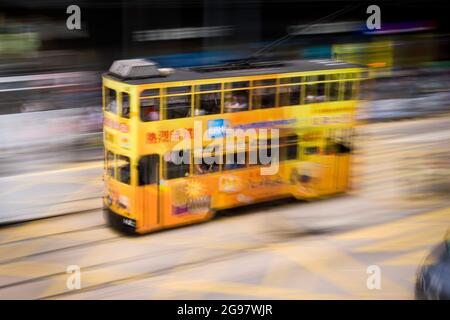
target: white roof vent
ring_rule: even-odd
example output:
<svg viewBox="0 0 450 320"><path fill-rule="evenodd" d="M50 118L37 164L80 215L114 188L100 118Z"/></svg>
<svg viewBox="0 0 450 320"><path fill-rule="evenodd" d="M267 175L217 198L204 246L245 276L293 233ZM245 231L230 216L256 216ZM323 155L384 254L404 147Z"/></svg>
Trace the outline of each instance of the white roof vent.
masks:
<svg viewBox="0 0 450 320"><path fill-rule="evenodd" d="M122 78L132 79L141 78L155 77L160 76L164 76L168 75L164 72L161 72L156 63L152 61L144 59L129 59L125 60L120 60L114 61L109 70L109 72L113 74Z"/></svg>

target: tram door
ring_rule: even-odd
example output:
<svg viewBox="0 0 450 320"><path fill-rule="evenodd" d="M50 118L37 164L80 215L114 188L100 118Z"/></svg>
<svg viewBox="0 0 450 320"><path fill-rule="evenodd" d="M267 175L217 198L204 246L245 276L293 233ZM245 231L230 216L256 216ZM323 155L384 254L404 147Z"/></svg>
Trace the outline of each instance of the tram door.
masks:
<svg viewBox="0 0 450 320"><path fill-rule="evenodd" d="M333 179L332 184L332 188L336 192L342 192L347 190L349 182L350 174L350 161L351 149L352 131L349 129L339 129L335 130L329 130L327 137L327 154L331 154L333 159L334 165L332 165L332 173L330 172Z"/></svg>
<svg viewBox="0 0 450 320"><path fill-rule="evenodd" d="M145 229L156 227L161 223L160 218L160 157L156 154L152 154L141 157L138 164L139 176L139 185L143 186L142 207L142 224Z"/></svg>

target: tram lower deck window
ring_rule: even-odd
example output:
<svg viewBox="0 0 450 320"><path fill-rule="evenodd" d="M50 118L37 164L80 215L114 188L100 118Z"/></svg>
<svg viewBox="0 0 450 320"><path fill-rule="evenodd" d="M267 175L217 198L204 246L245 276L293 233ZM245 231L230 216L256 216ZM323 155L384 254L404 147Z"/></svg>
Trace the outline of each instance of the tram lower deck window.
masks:
<svg viewBox="0 0 450 320"><path fill-rule="evenodd" d="M117 175L118 175L117 179L121 182L126 184L130 184L130 160L127 156L119 155L117 157Z"/></svg>
<svg viewBox="0 0 450 320"><path fill-rule="evenodd" d="M245 168L247 163L246 158L246 152L238 152L236 153L229 153L224 156L224 161L223 170L231 170L236 169Z"/></svg>
<svg viewBox="0 0 450 320"><path fill-rule="evenodd" d="M165 179L174 179L188 176L190 172L190 152L181 150L179 151L168 152L164 157L165 167Z"/></svg>
<svg viewBox="0 0 450 320"><path fill-rule="evenodd" d="M218 156L205 156L201 158L195 158L194 161L194 174L199 175L211 173L218 172L220 168L220 160Z"/></svg>

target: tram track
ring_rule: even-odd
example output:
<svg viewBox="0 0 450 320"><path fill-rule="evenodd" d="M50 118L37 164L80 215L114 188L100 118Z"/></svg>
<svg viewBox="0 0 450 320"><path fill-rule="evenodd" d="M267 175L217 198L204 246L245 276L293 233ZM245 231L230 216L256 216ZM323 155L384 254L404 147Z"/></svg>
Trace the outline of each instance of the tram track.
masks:
<svg viewBox="0 0 450 320"><path fill-rule="evenodd" d="M251 254L252 251L261 250L269 245L269 242L263 245L255 246L250 246L246 248L242 248L238 251L234 251L208 258L209 259L200 259L180 264L172 265L172 266L138 274L132 276L106 282L98 285L90 286L77 290L76 294L110 287L124 283L150 279L170 274L171 272L175 271L179 272L198 267L205 266L209 264L229 259L238 258L236 257ZM42 297L41 300L50 299L63 298L74 294L70 292L66 292ZM127 262L138 262L138 260L129 258ZM89 268L85 268L84 270L92 268L98 268L98 265ZM120 263L125 263L125 261L121 261ZM270 245L274 245L271 242Z"/></svg>
<svg viewBox="0 0 450 320"><path fill-rule="evenodd" d="M0 266L22 262L26 262L31 264L62 260L63 264L58 272L50 272L58 269L53 268L48 274L40 275L18 281L13 281L0 286L0 294L7 298L11 292L35 292L36 288L53 288L49 290L43 290L38 293L30 293L30 298L39 299L63 299L87 293L93 294L97 291L125 284L138 283L160 277L188 272L197 268L202 269L213 263L251 258L252 254L269 251L278 246L303 238L307 241L333 234L359 229L363 226L356 226L343 229L329 230L324 230L320 233L297 233L288 235L270 234L265 230L260 230L252 235L234 231L230 233L222 234L211 237L209 242L205 243L201 235L216 234L213 230L236 230L236 225L249 223L255 225L261 220L271 219L256 207L252 210L247 208L239 217L226 215L217 220L195 226L178 229L168 230L138 237L124 237L118 234L110 238L87 242L81 245L68 246L54 250L50 250L0 262ZM74 291L67 290L64 285L68 276L64 264L68 265L72 262L79 263L83 276L89 279L99 274L106 274L95 283L86 282L81 289ZM100 251L114 252L114 248L118 248L117 257L106 255L99 259L94 259L97 263L92 263L92 255ZM58 235L77 235L77 231L107 229L105 225L100 225L68 232L58 233ZM135 248L138 252L131 252L132 256L120 252L123 247ZM231 237L239 246L229 246L228 241ZM89 262L83 262L82 257L89 257ZM126 270L130 272L116 274L121 270ZM393 221L403 218L399 217L388 221ZM248 210L255 213L247 215ZM85 254L79 255L81 249ZM61 287L55 289L55 284ZM379 224L387 222L382 220Z"/></svg>
<svg viewBox="0 0 450 320"><path fill-rule="evenodd" d="M0 260L0 265L3 265L18 262L25 259L33 258L48 254L56 253L62 251L78 249L95 245L108 242L112 240L115 240L122 237L120 234L116 236L104 239L87 242L81 244L70 246L63 247L55 249L39 252L10 259ZM98 227L87 228L78 231L61 233L57 234L58 236L68 234L73 234L88 231L102 229L107 226L100 226ZM50 236L44 238L50 238ZM3 245L0 245L0 249L1 247Z"/></svg>

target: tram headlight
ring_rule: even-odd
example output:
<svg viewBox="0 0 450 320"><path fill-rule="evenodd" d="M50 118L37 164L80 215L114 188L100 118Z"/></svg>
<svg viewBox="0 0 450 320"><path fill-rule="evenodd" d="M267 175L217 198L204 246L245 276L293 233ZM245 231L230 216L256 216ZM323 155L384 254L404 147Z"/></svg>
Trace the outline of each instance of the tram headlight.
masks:
<svg viewBox="0 0 450 320"><path fill-rule="evenodd" d="M123 209L128 211L129 205L129 198L125 196L121 195L120 197L119 195L118 203L119 207Z"/></svg>
<svg viewBox="0 0 450 320"><path fill-rule="evenodd" d="M110 207L111 206L113 202L113 200L111 196L112 195L109 195L106 197L107 203Z"/></svg>

